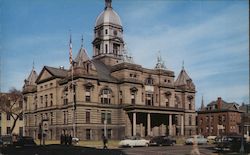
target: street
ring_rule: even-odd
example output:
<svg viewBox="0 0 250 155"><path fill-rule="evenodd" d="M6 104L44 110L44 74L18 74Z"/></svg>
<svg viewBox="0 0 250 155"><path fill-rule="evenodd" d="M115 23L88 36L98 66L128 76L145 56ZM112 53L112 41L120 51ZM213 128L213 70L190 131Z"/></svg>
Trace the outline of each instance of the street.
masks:
<svg viewBox="0 0 250 155"><path fill-rule="evenodd" d="M52 144L52 145L29 147L17 148L13 147L1 148L0 155L14 155L18 154L19 155L53 155L57 154L64 155L196 155L191 153L194 146L190 145L178 145L172 146L150 147L145 147L123 148L112 148L106 149L90 147L76 146L68 146L56 144ZM198 149L199 149L200 155L237 155L237 153L228 153L230 154L222 153L218 153L213 149L213 145L200 145ZM243 154L246 155L248 154Z"/></svg>
<svg viewBox="0 0 250 155"><path fill-rule="evenodd" d="M123 149L123 152L127 155L190 155L193 148L193 146L191 145L177 145L173 146L169 146L153 147L145 147L127 148ZM213 145L200 145L199 147L199 151L201 155L217 155L217 152L216 154L214 149L213 151Z"/></svg>

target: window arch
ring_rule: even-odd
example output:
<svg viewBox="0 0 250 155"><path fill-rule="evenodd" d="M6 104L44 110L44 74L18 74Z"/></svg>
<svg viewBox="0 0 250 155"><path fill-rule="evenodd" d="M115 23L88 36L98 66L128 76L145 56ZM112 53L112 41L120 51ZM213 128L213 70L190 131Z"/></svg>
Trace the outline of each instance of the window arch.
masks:
<svg viewBox="0 0 250 155"><path fill-rule="evenodd" d="M145 84L148 85L153 85L154 81L153 78L149 77L147 79L146 77Z"/></svg>
<svg viewBox="0 0 250 155"><path fill-rule="evenodd" d="M63 101L63 105L67 105L68 103L68 86L65 86L62 93L63 97L62 95Z"/></svg>
<svg viewBox="0 0 250 155"><path fill-rule="evenodd" d="M104 104L111 104L112 90L110 88L106 87L101 90L99 96L100 94L101 103Z"/></svg>
<svg viewBox="0 0 250 155"><path fill-rule="evenodd" d="M175 97L175 106L177 109L180 103L180 99L176 94Z"/></svg>

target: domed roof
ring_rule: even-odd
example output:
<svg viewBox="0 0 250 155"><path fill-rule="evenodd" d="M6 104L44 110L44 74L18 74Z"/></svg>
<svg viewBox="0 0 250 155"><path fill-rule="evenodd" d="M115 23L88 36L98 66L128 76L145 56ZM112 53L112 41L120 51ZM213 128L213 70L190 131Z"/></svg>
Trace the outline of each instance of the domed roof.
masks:
<svg viewBox="0 0 250 155"><path fill-rule="evenodd" d="M107 24L111 23L117 25L122 26L121 20L118 14L113 10L111 6L111 2L110 1L108 5L107 3L109 2L106 2L106 6L104 10L105 11L102 11L100 15L97 17L96 21L95 26L98 26L102 24Z"/></svg>

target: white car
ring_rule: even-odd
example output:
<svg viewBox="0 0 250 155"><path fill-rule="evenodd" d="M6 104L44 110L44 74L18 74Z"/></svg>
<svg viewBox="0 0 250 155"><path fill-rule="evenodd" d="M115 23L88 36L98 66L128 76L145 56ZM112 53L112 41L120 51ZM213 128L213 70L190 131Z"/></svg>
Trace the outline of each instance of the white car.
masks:
<svg viewBox="0 0 250 155"><path fill-rule="evenodd" d="M207 140L208 141L205 137L204 139L204 136L200 135L195 135L193 136L192 136L187 139L186 139L185 143L187 144L185 145L190 145L195 144L195 143L199 145L203 144L207 144Z"/></svg>
<svg viewBox="0 0 250 155"><path fill-rule="evenodd" d="M149 144L149 140L144 139L139 137L131 137L120 141L119 143L119 147L128 147L143 146L148 146Z"/></svg>

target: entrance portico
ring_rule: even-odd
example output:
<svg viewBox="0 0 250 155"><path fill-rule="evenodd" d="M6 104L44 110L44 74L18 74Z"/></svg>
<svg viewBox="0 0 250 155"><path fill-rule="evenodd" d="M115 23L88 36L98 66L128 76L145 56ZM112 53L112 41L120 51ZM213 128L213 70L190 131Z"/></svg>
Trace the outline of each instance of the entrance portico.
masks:
<svg viewBox="0 0 250 155"><path fill-rule="evenodd" d="M179 135L183 136L184 134L184 116L183 111L179 110L180 109L168 108L162 108L160 107L156 109L156 107L147 107L147 109L146 110L144 106L143 109L140 106L130 106L123 109L126 110L128 117L132 126L132 131L130 130L131 136L139 135L143 137L148 136L170 135L172 136ZM130 124L126 124L127 127Z"/></svg>

